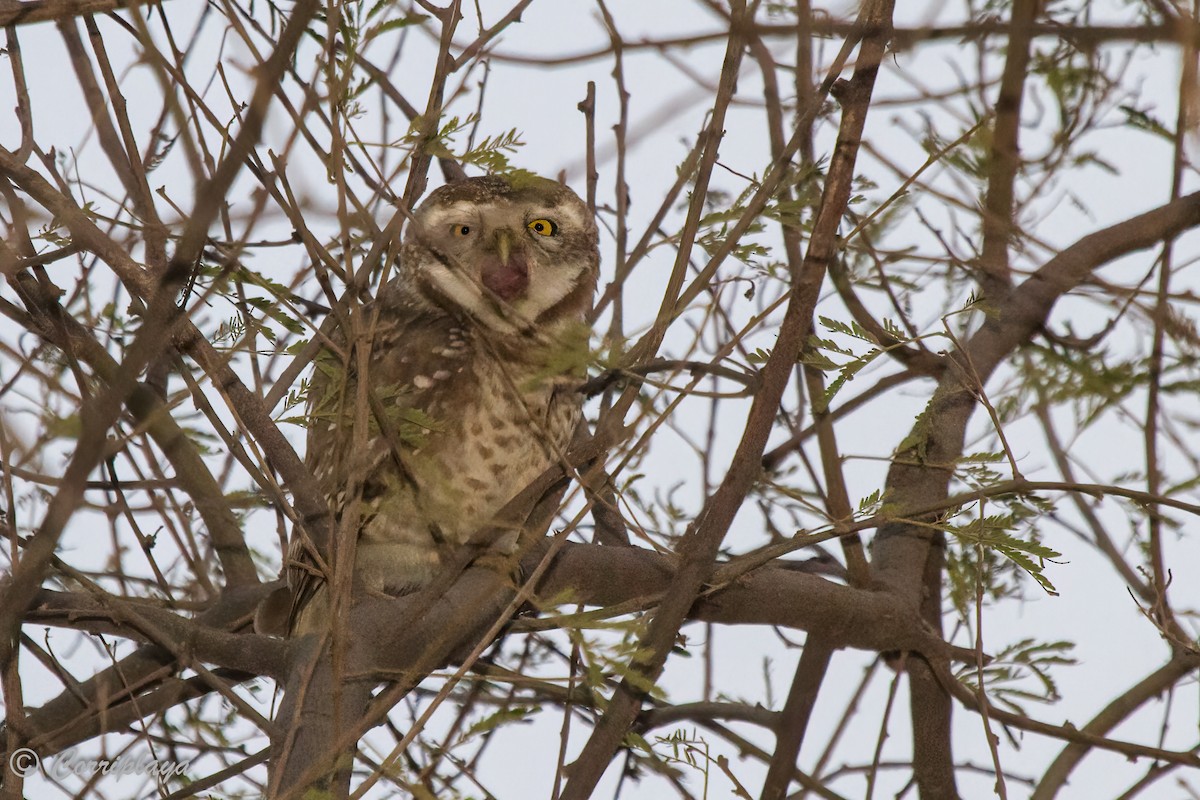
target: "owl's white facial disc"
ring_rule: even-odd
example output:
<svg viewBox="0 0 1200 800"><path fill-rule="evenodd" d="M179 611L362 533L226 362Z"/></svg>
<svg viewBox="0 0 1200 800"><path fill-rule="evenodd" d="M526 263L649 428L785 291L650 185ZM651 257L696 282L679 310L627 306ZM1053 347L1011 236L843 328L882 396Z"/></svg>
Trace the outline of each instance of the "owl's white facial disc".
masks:
<svg viewBox="0 0 1200 800"><path fill-rule="evenodd" d="M406 240L418 246L411 263L406 264L428 288L497 333L515 333L551 321L546 315L586 284L589 298L597 267L596 230L585 205L569 190L547 180L546 191L521 190L485 197L435 203L436 196L421 208Z"/></svg>
<svg viewBox="0 0 1200 800"><path fill-rule="evenodd" d="M456 253L462 246L452 247L455 234L451 227L467 228L469 237L472 229L481 227L478 217L480 209L473 204L462 201L449 206L430 209L414 222L415 228L409 235L424 243L435 257L419 265L420 272L432 286L454 305L466 311L488 327L501 332L512 333L527 326L527 322L514 317L511 312L507 314L501 304L487 296L481 277L463 257L466 253Z"/></svg>

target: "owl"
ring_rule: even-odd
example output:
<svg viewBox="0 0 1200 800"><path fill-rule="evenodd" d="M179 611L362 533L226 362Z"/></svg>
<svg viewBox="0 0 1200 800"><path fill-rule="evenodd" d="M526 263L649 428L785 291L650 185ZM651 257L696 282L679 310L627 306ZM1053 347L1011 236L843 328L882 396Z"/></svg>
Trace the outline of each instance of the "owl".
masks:
<svg viewBox="0 0 1200 800"><path fill-rule="evenodd" d="M474 177L438 188L417 208L406 231L396 275L360 313L360 336L354 341L335 326L317 360L309 388L307 461L328 501L339 535L347 535L341 519L354 501L358 508L353 580L357 589L399 596L428 584L449 554L494 520L497 511L562 456L582 413L578 389L587 341L585 319L596 285L599 261L597 228L588 207L565 185L531 175ZM292 593L289 627L293 635L322 631L330 614L326 577L293 541L288 578ZM510 530L491 546L511 554L518 534ZM356 425L366 425L365 448L356 432ZM368 398L365 410L358 397L364 387Z"/></svg>

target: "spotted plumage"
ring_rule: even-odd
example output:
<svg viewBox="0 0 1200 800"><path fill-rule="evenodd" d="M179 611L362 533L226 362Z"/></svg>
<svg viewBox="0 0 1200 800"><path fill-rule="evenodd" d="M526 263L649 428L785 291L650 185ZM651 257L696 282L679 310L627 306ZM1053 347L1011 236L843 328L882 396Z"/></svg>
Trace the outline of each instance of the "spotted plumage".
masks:
<svg viewBox="0 0 1200 800"><path fill-rule="evenodd" d="M587 208L571 190L555 182L530 176L521 178L476 178L439 188L417 209L406 236L396 276L350 325L352 336L331 320L325 331L329 342L317 359L309 391L308 463L327 497L340 536L356 535L353 581L364 589L398 594L427 584L447 554L493 522L500 509L562 455L579 419L580 354L586 352L584 317L594 292L598 269L597 230ZM289 555L292 599L289 627L294 634L320 630L329 616L327 580L301 543L295 542ZM505 553L514 547L518 531L508 531L492 547Z"/></svg>

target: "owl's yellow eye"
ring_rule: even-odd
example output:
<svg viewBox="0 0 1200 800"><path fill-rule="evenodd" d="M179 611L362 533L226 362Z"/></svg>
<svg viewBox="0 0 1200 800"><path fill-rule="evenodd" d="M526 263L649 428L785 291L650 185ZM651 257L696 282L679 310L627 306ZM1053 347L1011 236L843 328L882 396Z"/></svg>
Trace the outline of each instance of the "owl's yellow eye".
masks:
<svg viewBox="0 0 1200 800"><path fill-rule="evenodd" d="M469 236L472 230L471 226L464 224L453 224L451 227L452 234L456 237L464 237Z"/></svg>
<svg viewBox="0 0 1200 800"><path fill-rule="evenodd" d="M549 219L539 218L531 221L527 224L528 229L538 235L547 237L556 235L558 231L558 227L556 223Z"/></svg>

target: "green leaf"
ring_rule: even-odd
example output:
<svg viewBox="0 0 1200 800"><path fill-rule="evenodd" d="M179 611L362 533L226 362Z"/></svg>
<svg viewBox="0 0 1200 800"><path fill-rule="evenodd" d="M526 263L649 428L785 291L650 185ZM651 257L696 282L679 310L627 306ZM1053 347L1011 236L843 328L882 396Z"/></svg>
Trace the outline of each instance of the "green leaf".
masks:
<svg viewBox="0 0 1200 800"><path fill-rule="evenodd" d="M372 26L362 36L361 46L386 33L408 27L417 24L421 24L430 18L429 15L415 12L406 16L389 20Z"/></svg>
<svg viewBox="0 0 1200 800"><path fill-rule="evenodd" d="M459 739L460 744L467 741L473 737L493 730L502 725L507 723L527 721L529 717L541 711L541 706L512 706L514 707L503 708L481 719L472 725Z"/></svg>
<svg viewBox="0 0 1200 800"><path fill-rule="evenodd" d="M748 354L747 359L750 364L764 364L769 360L771 353L770 349L758 348Z"/></svg>
<svg viewBox="0 0 1200 800"><path fill-rule="evenodd" d="M874 336L869 333L856 322L845 323L828 317L820 316L819 319L822 325L832 332L839 333L868 342L872 344L879 344Z"/></svg>
<svg viewBox="0 0 1200 800"><path fill-rule="evenodd" d="M858 504L858 511L862 513L877 506L880 502L882 497L882 489L876 489L875 491L860 500Z"/></svg>
<svg viewBox="0 0 1200 800"><path fill-rule="evenodd" d="M1127 124L1134 128L1151 133L1164 139L1173 144L1175 139L1169 128L1149 113L1127 105L1120 105L1119 110L1125 114Z"/></svg>

